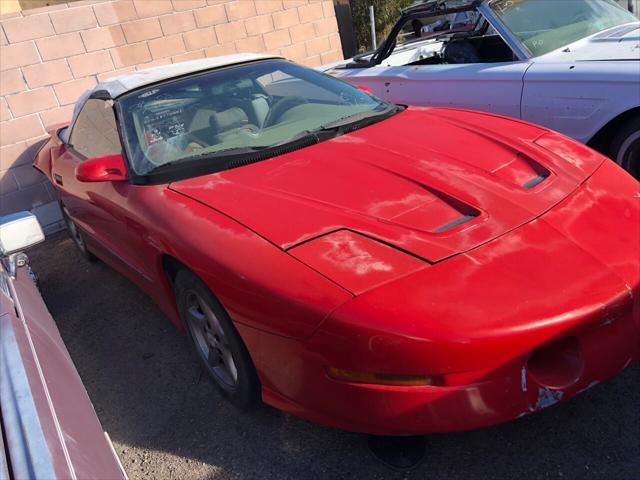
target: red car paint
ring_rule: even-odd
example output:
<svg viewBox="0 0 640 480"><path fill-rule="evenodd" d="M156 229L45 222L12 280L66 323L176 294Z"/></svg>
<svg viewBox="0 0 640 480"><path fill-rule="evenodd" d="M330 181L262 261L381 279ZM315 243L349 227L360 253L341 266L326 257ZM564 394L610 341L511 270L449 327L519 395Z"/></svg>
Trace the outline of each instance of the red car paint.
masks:
<svg viewBox="0 0 640 480"><path fill-rule="evenodd" d="M64 185L56 187L70 214L87 235L90 249L145 290L181 330L172 288L163 266L170 257L194 271L214 292L229 313L248 348L262 384L264 402L291 413L343 429L380 434L407 434L471 429L509 420L564 400L612 376L640 358L640 208L640 184L604 157L580 144L542 128L496 116L455 110L413 108L372 126L285 155L227 171L161 185L135 185L125 182L81 183L74 174L80 162L55 135L34 165ZM329 367L364 372L436 376L440 381L435 386L401 387L336 381L326 375Z"/></svg>

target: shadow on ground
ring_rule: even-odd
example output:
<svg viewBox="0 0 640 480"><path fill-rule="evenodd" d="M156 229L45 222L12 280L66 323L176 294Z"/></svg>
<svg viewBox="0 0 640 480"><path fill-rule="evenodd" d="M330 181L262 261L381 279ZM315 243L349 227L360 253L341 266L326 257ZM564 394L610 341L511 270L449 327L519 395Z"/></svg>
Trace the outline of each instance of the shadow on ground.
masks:
<svg viewBox="0 0 640 480"><path fill-rule="evenodd" d="M394 472L376 461L367 450L365 437L318 426L264 406L244 415L228 404L202 375L188 342L138 288L100 262L89 264L75 252L72 242L63 234L57 234L31 253L32 266L39 275L41 290L105 428L109 433L130 478L222 478L410 478L447 479L491 478L636 479L640 470L640 371L638 364L611 381L597 387L567 403L511 423L475 432L429 436L427 460L411 472Z"/></svg>

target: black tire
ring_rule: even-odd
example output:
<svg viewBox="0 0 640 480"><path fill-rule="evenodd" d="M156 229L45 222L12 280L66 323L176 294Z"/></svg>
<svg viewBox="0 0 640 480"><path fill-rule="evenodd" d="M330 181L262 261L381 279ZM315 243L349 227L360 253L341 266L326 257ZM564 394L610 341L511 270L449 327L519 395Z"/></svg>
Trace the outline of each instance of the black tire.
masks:
<svg viewBox="0 0 640 480"><path fill-rule="evenodd" d="M254 406L260 397L260 384L254 366L247 350L231 319L215 296L199 278L188 270L180 270L175 278L175 292L179 312L197 355L209 377L227 399L237 407L243 410L247 410ZM235 379L233 375L234 368L236 373ZM214 318L209 317L212 313Z"/></svg>
<svg viewBox="0 0 640 480"><path fill-rule="evenodd" d="M90 252L87 247L83 232L77 227L71 218L67 209L62 202L59 202L60 207L65 224L69 235L74 242L79 252L83 258L90 262L95 262L99 259Z"/></svg>
<svg viewBox="0 0 640 480"><path fill-rule="evenodd" d="M610 152L610 157L637 179L640 180L640 114L630 119L615 136L612 142Z"/></svg>

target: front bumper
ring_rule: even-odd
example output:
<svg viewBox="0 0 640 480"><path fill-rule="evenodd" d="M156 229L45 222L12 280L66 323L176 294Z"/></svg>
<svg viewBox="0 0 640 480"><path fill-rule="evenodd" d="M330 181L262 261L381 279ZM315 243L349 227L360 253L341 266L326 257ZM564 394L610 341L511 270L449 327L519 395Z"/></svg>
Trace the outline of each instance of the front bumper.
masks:
<svg viewBox="0 0 640 480"><path fill-rule="evenodd" d="M340 382L327 377L322 362L316 363L309 357L305 361L292 365L290 380L300 375L293 392L297 402L266 388L264 392L264 401L280 409L316 422L350 431L382 435L406 435L469 430L488 426L522 417L567 400L616 375L640 359L640 332L630 301L626 312L618 316L610 316L590 328L567 331L564 336L547 345L560 345L550 356L558 360L555 365L547 364L549 371L545 372L545 362L534 362L534 350L495 368L473 373L445 376L446 385L422 387L394 387ZM571 351L563 358L563 349Z"/></svg>

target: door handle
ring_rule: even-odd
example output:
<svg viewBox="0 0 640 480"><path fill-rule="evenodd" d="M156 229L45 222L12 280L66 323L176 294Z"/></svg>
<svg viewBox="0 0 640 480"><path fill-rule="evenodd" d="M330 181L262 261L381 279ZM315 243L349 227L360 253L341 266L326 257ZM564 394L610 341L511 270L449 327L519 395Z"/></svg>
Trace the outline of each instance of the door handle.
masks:
<svg viewBox="0 0 640 480"><path fill-rule="evenodd" d="M62 176L58 174L55 174L53 175L54 179L55 183L56 183L61 186L63 186L63 181Z"/></svg>

